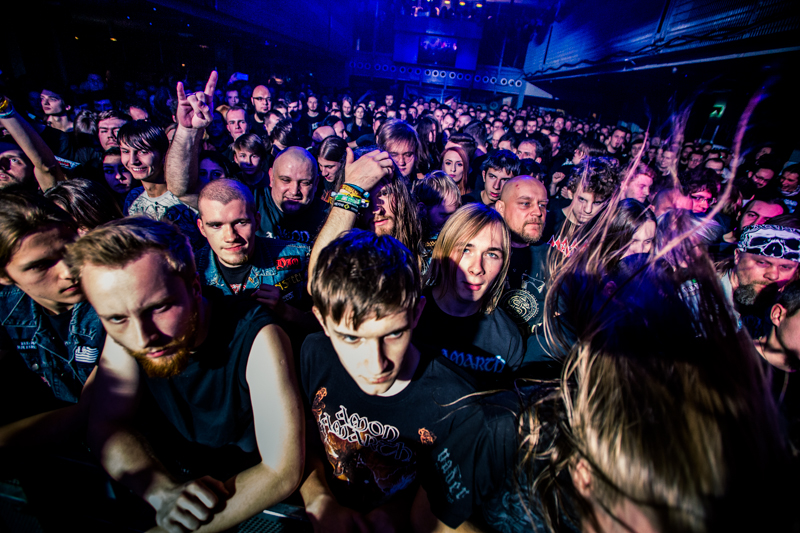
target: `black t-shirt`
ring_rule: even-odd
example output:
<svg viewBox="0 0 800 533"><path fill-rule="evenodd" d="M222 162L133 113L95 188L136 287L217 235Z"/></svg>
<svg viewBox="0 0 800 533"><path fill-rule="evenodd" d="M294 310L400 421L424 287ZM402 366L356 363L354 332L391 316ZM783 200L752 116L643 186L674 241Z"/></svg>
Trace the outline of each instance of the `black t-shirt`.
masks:
<svg viewBox="0 0 800 533"><path fill-rule="evenodd" d="M343 367L329 339L321 332L306 338L300 355L301 382L327 456L326 471L330 487L340 504L366 513L405 491L415 491L419 482L425 487L434 515L449 527L455 528L472 514L474 508L502 484L502 478L512 465L516 442L515 417L506 410L473 398L465 398L475 390L448 366L433 356L422 357L413 379L404 390L391 397L371 396L363 392Z"/></svg>
<svg viewBox="0 0 800 533"><path fill-rule="evenodd" d="M207 471L214 469L233 470L226 475L231 475L260 461L255 435L253 412L246 375L247 364L255 338L262 328L274 322L271 316L260 304L230 296L223 296L204 291L211 305L210 328L206 340L192 355L188 367L177 376L169 378L150 378L141 370L141 376L161 412L170 423L173 441L167 443L164 435L153 435L154 440L162 442L160 447L171 451L183 469ZM222 466L236 464L227 469Z"/></svg>
<svg viewBox="0 0 800 533"><path fill-rule="evenodd" d="M258 187L253 190L256 202L256 206L261 218L260 225L257 235L263 237L282 239L312 245L326 219L330 205L318 198L314 198L309 205L292 214L287 214L280 210L273 200L270 187Z"/></svg>
<svg viewBox="0 0 800 533"><path fill-rule="evenodd" d="M413 344L424 349L423 353L443 357L463 369L474 378L478 387L495 384L498 378L508 377L519 368L522 362L524 350L522 338L515 324L502 309L498 308L489 314L481 312L465 317L455 317L444 312L437 304L431 291L427 291L425 308L413 333Z"/></svg>
<svg viewBox="0 0 800 533"><path fill-rule="evenodd" d="M228 267L219 262L219 261L215 254L216 265L223 278L233 293L238 294L243 290L247 282L252 266L251 264L246 264L235 267Z"/></svg>

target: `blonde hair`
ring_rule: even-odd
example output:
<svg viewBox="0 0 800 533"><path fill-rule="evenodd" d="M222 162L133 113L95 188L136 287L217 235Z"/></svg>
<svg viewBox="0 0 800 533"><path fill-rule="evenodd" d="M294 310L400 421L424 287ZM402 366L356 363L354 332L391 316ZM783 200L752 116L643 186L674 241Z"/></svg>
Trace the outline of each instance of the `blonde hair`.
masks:
<svg viewBox="0 0 800 533"><path fill-rule="evenodd" d="M424 283L431 286L442 286L445 291L451 290L450 286L463 253L463 246L489 225L494 225L501 229L502 236L503 266L487 292L481 310L485 313L491 313L497 306L502 295L503 287L510 261L510 241L508 229L501 215L494 210L480 203L470 203L459 208L445 223L433 248L431 261Z"/></svg>

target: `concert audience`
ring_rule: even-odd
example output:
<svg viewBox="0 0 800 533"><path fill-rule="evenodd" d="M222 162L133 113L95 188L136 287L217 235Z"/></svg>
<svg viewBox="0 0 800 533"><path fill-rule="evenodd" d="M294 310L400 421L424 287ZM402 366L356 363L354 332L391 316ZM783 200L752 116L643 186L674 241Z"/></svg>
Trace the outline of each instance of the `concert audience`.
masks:
<svg viewBox="0 0 800 533"><path fill-rule="evenodd" d="M313 531L595 531L795 530L800 521L789 512L800 437L800 390L794 378L800 363L800 222L797 217L799 164L770 143L729 148L672 131L649 132L535 106L487 108L449 97L443 102L383 93L314 92L308 85L284 86L269 79L219 85L216 71L207 80L178 82L170 88L133 82L124 100L90 89L76 94L50 82L36 89L36 110L0 94L0 395L0 457L13 461L34 447L49 455L91 449L95 463L137 497L122 519L159 531L224 531L281 502L302 506ZM22 489L35 495L43 477L20 475ZM49 500L66 509L53 490L33 508L42 516ZM47 531L59 529L51 517L41 517Z"/></svg>

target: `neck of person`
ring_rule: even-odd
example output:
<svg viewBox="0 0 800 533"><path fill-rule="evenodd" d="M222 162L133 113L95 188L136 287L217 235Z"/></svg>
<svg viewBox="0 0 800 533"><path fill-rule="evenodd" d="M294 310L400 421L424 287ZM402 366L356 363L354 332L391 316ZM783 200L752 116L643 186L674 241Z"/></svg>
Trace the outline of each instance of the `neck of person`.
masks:
<svg viewBox="0 0 800 533"><path fill-rule="evenodd" d="M481 191L480 196L482 203L489 207L493 207L495 205L495 201L492 201L485 189Z"/></svg>
<svg viewBox="0 0 800 533"><path fill-rule="evenodd" d="M583 224L577 220L573 213L573 208L571 204L561 210L567 218L570 223L577 226L581 226Z"/></svg>
<svg viewBox="0 0 800 533"><path fill-rule="evenodd" d="M308 109L307 114L309 117L316 117L320 114L319 113L318 111L314 111L309 110Z"/></svg>
<svg viewBox="0 0 800 533"><path fill-rule="evenodd" d="M247 186L251 188L255 188L261 186L267 174L260 168L257 173L251 175L243 174L243 180Z"/></svg>
<svg viewBox="0 0 800 533"><path fill-rule="evenodd" d="M73 122L69 118L67 114L60 115L49 115L47 119L48 124L54 129L64 132L69 132L73 130L74 126Z"/></svg>
<svg viewBox="0 0 800 533"><path fill-rule="evenodd" d="M516 238L512 236L510 240L510 244L512 248L526 248L530 246L530 242L521 241Z"/></svg>
<svg viewBox="0 0 800 533"><path fill-rule="evenodd" d="M479 312L483 301L473 302L461 302L452 291L447 292L441 284L433 288L432 293L433 298L436 304L442 311L448 315L456 317L466 317L471 316Z"/></svg>
<svg viewBox="0 0 800 533"><path fill-rule="evenodd" d="M46 314L51 316L58 315L71 310L76 304L65 304L54 302L48 302L46 303L33 298L36 303L40 305Z"/></svg>
<svg viewBox="0 0 800 533"><path fill-rule="evenodd" d="M158 197L169 191L165 181L163 171L158 174L141 181L142 186L149 197L153 198Z"/></svg>
<svg viewBox="0 0 800 533"><path fill-rule="evenodd" d="M413 344L409 344L407 351L403 360L403 366L397 378L390 388L385 392L378 396L389 397L397 395L405 389L410 384L419 365L420 357L420 352Z"/></svg>
<svg viewBox="0 0 800 533"><path fill-rule="evenodd" d="M768 334L755 340L755 346L758 353L773 367L781 371L791 373L797 370L788 363L788 359L784 351L777 338L777 328L772 326Z"/></svg>

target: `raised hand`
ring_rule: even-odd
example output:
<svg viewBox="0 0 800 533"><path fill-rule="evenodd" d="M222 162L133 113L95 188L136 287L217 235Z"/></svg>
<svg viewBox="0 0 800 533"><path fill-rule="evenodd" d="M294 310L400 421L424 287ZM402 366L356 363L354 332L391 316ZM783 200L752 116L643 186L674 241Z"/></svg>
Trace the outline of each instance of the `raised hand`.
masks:
<svg viewBox="0 0 800 533"><path fill-rule="evenodd" d="M345 182L351 184L356 185L368 191L374 187L382 178L391 175L395 165L386 151L375 151L365 154L356 161L352 150L348 146L347 150L345 173Z"/></svg>
<svg viewBox="0 0 800 533"><path fill-rule="evenodd" d="M200 92L192 93L187 96L182 82L178 82L177 87L178 104L176 114L177 121L180 126L189 129L203 129L210 125L213 120L213 97L219 75L216 71L212 71L209 78L204 92Z"/></svg>

